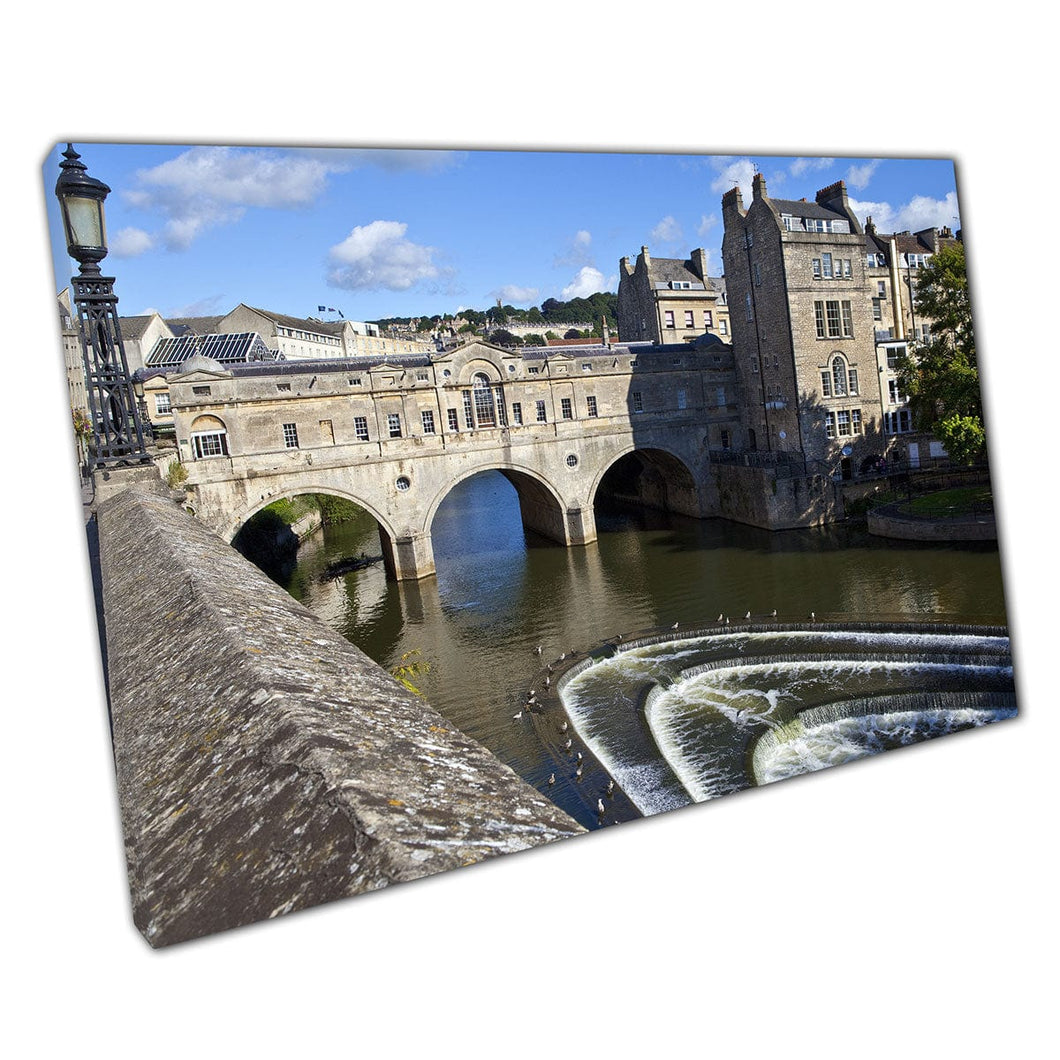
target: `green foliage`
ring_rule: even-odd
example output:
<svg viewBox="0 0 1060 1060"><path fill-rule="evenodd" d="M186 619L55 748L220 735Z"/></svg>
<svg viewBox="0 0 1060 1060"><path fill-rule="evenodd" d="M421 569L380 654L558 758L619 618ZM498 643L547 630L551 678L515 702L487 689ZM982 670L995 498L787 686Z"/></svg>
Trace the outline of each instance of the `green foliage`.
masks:
<svg viewBox="0 0 1060 1060"><path fill-rule="evenodd" d="M523 341L526 345L538 346L542 346L546 344L544 337L535 333L529 333L524 336Z"/></svg>
<svg viewBox="0 0 1060 1060"><path fill-rule="evenodd" d="M356 518L362 510L352 502L332 495L324 494L313 495L316 504L320 511L323 524L331 525L348 522Z"/></svg>
<svg viewBox="0 0 1060 1060"><path fill-rule="evenodd" d="M932 322L932 338L901 359L898 368L899 386L907 396L917 428L933 433L945 445L953 460L966 464L981 455L985 446L980 385L969 298L964 247L960 242L942 248L917 275L915 311Z"/></svg>
<svg viewBox="0 0 1060 1060"><path fill-rule="evenodd" d="M170 489L177 489L184 485L188 478L188 472L186 467L178 460L174 459L169 465L166 474L165 480Z"/></svg>
<svg viewBox="0 0 1060 1060"><path fill-rule="evenodd" d="M429 673L431 668L428 661L415 659L414 656L420 655L419 649L413 649L402 654L400 658L400 664L389 672L410 691L417 695L423 695L422 691L409 679Z"/></svg>
<svg viewBox="0 0 1060 1060"><path fill-rule="evenodd" d="M955 414L940 422L934 429L935 436L942 442L952 461L962 464L972 464L981 459L985 448L985 433L981 420L975 416L963 416Z"/></svg>
<svg viewBox="0 0 1060 1060"><path fill-rule="evenodd" d="M490 332L489 341L492 343L503 346L518 346L523 345L523 340L505 329L500 328Z"/></svg>
<svg viewBox="0 0 1060 1060"><path fill-rule="evenodd" d="M83 408L71 409L73 427L76 437L81 441L86 441L92 436L92 427L90 419L87 413Z"/></svg>

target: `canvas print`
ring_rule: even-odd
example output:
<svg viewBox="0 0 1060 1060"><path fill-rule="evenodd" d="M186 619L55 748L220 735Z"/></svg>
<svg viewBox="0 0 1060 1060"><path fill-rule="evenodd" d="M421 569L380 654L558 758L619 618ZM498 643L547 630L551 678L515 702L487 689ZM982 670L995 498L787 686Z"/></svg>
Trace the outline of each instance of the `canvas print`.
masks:
<svg viewBox="0 0 1060 1060"><path fill-rule="evenodd" d="M134 920L152 946L163 946L1012 718L1017 714L969 285L954 161L929 159L80 143L57 145L44 166L75 455L81 468Z"/></svg>

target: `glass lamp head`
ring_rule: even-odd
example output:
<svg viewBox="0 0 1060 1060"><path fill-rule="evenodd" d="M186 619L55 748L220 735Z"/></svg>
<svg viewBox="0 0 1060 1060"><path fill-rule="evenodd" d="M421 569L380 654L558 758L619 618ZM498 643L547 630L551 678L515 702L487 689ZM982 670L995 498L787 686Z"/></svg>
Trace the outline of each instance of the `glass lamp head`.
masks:
<svg viewBox="0 0 1060 1060"><path fill-rule="evenodd" d="M79 154L68 144L55 190L60 203L68 252L81 266L98 271L98 263L107 255L104 202L111 189L101 181L88 176L86 166L80 160Z"/></svg>

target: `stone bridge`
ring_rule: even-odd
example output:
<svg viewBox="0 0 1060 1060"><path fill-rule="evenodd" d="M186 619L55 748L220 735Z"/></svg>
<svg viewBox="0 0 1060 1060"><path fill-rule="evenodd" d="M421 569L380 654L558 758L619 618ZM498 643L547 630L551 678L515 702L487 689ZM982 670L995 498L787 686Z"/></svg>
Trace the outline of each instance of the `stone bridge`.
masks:
<svg viewBox="0 0 1060 1060"><path fill-rule="evenodd" d="M601 492L690 516L735 515L720 503L709 450L726 448L738 422L732 350L718 341L704 346L596 346L578 350L512 351L476 341L444 354L228 367L198 357L168 383L180 455L188 470L189 503L198 517L228 541L250 517L275 500L307 493L331 494L354 502L377 519L388 573L397 580L419 579L436 572L430 531L438 507L457 483L482 471L499 470L517 490L524 526L566 547L596 540L594 505Z"/></svg>

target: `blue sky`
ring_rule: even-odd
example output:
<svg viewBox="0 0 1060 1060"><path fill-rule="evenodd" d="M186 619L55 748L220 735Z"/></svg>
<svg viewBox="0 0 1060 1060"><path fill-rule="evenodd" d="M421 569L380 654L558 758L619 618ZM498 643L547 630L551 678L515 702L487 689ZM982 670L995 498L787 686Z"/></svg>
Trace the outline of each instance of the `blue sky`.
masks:
<svg viewBox="0 0 1060 1060"><path fill-rule="evenodd" d="M843 178L860 219L871 214L882 232L959 224L954 167L949 160L488 151L163 145L86 143L76 145L91 174L111 186L106 216L110 250L103 272L114 275L123 316L155 309L165 316L221 314L242 302L297 316L316 315L321 304L355 320L488 307L497 299L521 307L617 288L618 259L647 245L656 257L686 257L694 246L709 250L712 275L721 275L721 195L738 182L749 204L751 175L758 166L773 198L812 198L818 189ZM64 144L58 144L43 167L58 290L67 285L74 270L61 243L53 190Z"/></svg>

